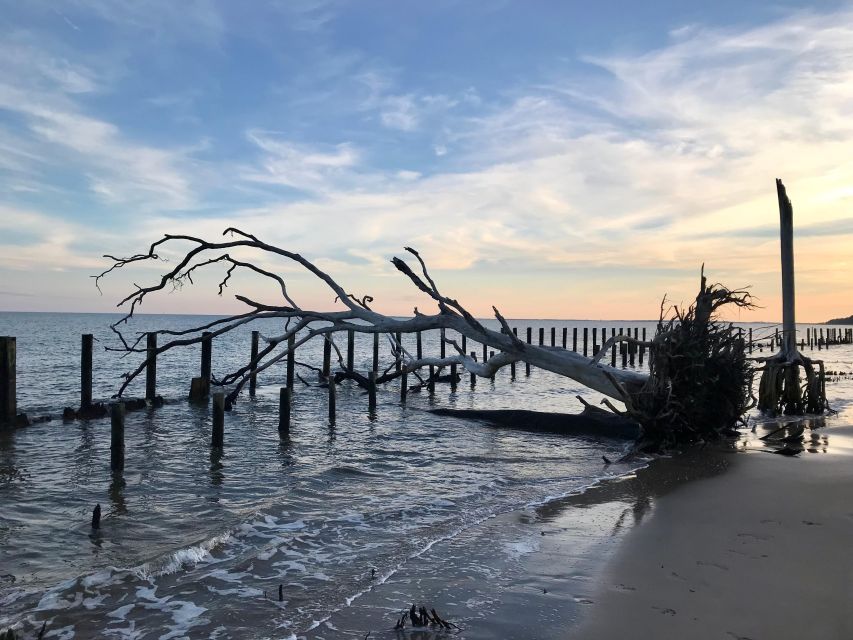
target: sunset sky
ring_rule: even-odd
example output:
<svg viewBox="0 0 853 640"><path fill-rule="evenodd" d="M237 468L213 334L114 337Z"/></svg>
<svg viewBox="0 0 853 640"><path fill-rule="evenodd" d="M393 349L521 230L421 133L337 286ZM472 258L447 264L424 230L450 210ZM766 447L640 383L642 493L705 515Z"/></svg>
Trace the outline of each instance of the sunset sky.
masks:
<svg viewBox="0 0 853 640"><path fill-rule="evenodd" d="M432 308L388 261L408 244L422 252L441 288L477 314L490 315L493 303L508 317L639 319L656 317L663 294L679 302L694 296L702 262L710 279L734 286L750 285L763 308L734 318L777 321L780 311L778 216L774 178L783 178L794 205L798 320L814 322L853 312L853 2L836 2L516 1L347 2L331 0L233 2L0 0L0 310L107 311L136 283L151 283L166 266L161 263L115 275L98 294L90 277L110 265L101 254L137 254L164 233L187 233L215 238L232 225L312 259L353 293L373 295L380 311L403 314ZM145 302L144 312L218 313L239 310L235 291L275 302L275 290L241 277L219 298L214 287L220 269L192 287ZM331 294L287 265L273 265L291 278L304 307L332 308Z"/></svg>

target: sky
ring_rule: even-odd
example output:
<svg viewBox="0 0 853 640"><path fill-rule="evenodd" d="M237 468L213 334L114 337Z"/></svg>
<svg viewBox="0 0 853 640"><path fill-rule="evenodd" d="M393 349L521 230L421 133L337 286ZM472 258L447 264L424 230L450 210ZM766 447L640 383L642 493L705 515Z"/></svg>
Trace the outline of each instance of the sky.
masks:
<svg viewBox="0 0 853 640"><path fill-rule="evenodd" d="M494 305L508 318L656 319L663 295L680 304L696 295L701 265L710 279L734 287L749 286L762 308L736 313L731 319L779 321L781 314L776 178L783 178L794 206L797 319L809 323L853 313L853 27L853 2L684 1L374 1L314 0L234 2L151 0L0 0L0 258L0 310L109 311L137 284L153 283L168 266L158 261L109 276L99 293L90 277L111 265L102 255L134 255L167 232L216 239L231 225L307 257L357 296L373 295L375 310L399 315L435 309L388 261L409 245L420 251L443 292L485 317ZM234 292L277 303L276 290L248 276L236 276L220 298L215 291L223 270L211 266L192 286L146 300L143 313L229 313L243 311ZM292 265L258 256L259 263L285 274L301 307L335 309L330 291ZM158 253L173 265L185 244Z"/></svg>

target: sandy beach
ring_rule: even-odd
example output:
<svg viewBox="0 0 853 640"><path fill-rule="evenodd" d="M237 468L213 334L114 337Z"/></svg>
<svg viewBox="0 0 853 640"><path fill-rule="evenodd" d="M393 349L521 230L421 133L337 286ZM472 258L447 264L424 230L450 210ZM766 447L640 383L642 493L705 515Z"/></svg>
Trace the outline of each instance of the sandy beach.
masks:
<svg viewBox="0 0 853 640"><path fill-rule="evenodd" d="M769 454L756 439L741 444L746 451L727 456L727 470L713 477L686 483L656 499L650 516L628 534L601 575L588 614L570 637L588 639L628 637L640 638L831 639L853 637L853 613L848 609L853 595L853 555L848 547L853 536L853 461L850 438L853 429L837 427L806 432L807 451L795 458Z"/></svg>

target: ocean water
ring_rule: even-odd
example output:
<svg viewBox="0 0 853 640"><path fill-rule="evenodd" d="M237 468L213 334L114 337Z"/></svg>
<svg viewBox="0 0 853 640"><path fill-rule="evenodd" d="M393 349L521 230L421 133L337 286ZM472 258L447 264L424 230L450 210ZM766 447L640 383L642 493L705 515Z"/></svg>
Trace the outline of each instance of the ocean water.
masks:
<svg viewBox="0 0 853 640"><path fill-rule="evenodd" d="M499 608L501 586L517 580L521 559L538 548L534 528L505 525L507 514L534 510L602 480L632 473L643 461L603 466L602 455L618 460L627 444L616 439L568 437L492 428L477 422L436 416L425 411L432 407L534 409L544 411L579 411L578 393L594 404L602 397L559 376L534 369L528 378L521 364L513 381L507 368L492 381L479 379L472 388L465 374L455 393L441 383L434 394L411 392L405 407L399 403L399 382L379 388L377 412L369 415L365 393L347 382L338 390L336 424L328 423L326 390L316 386L316 371L301 367L295 390L290 440L281 443L277 431L278 391L286 377L283 364L261 374L256 398L243 397L226 417L225 449L211 451L209 407L191 407L184 401L191 377L198 374L200 349L177 348L158 359L158 392L169 401L164 407L127 414L125 472L114 476L109 469L109 420L47 422L0 435L0 629L11 626L33 635L46 623L46 638L277 638L394 637L393 622L413 601L429 605L433 596L421 578L423 566L438 567L448 574L441 601L453 605L440 613L462 626L461 638ZM112 315L0 313L0 334L17 336L19 409L32 415L59 414L64 406L78 406L80 334L95 334L94 397L106 400L141 358L103 350L117 344L109 329ZM216 375L240 366L248 356L252 328L268 335L281 332L282 325L267 320L242 328L214 341L213 368ZM832 372L826 393L845 416L850 413L853 348L841 345L820 353ZM381 590L388 625L347 631L333 626L367 594ZM655 323L519 320L511 322L523 337L527 327L545 327L546 344L554 325L559 346L566 326L571 349L572 327L645 327L651 335ZM184 316L138 316L130 332L195 326L211 318ZM365 371L371 363L371 337L357 336L356 367ZM323 347L318 340L301 348L296 359L317 366ZM88 524L95 503L103 508L102 528L94 533ZM424 333L424 354L438 354L438 333ZM126 395L143 395L144 376L133 382ZM557 618L582 604L568 602L553 609ZM472 598L465 584L487 585L483 595ZM754 325L755 339L769 335L773 327ZM381 343L381 362L390 363L390 348ZM414 335L403 341L414 352Z"/></svg>

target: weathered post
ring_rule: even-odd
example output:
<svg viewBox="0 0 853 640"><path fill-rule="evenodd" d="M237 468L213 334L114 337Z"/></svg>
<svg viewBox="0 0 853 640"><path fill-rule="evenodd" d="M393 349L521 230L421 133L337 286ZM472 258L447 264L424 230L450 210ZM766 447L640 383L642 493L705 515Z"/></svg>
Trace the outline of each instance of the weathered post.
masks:
<svg viewBox="0 0 853 640"><path fill-rule="evenodd" d="M291 420L291 390L285 386L280 389L280 398L278 433L281 439L286 439L289 437L289 433Z"/></svg>
<svg viewBox="0 0 853 640"><path fill-rule="evenodd" d="M593 326L592 331L592 353L594 357L599 350L597 340L597 328Z"/></svg>
<svg viewBox="0 0 853 640"><path fill-rule="evenodd" d="M452 391L455 391L457 387L457 365L454 361L450 366L450 371L451 381L450 383Z"/></svg>
<svg viewBox="0 0 853 640"><path fill-rule="evenodd" d="M256 361L258 356L259 338L259 331L253 329L251 336L250 362L253 369L256 367ZM250 377L249 384L249 396L254 397L256 393L256 374L253 372Z"/></svg>
<svg viewBox="0 0 853 640"><path fill-rule="evenodd" d="M328 385L328 419L330 424L334 426L336 419L336 384L333 378L330 378Z"/></svg>
<svg viewBox="0 0 853 640"><path fill-rule="evenodd" d="M368 391L369 411L374 412L376 408L376 394L377 390L376 375L376 371L369 371L368 374Z"/></svg>
<svg viewBox="0 0 853 640"><path fill-rule="evenodd" d="M111 466L111 471L121 471L124 467L125 444L124 440L125 418L125 406L123 402L116 402L111 404L110 410L111 418L111 444L110 448Z"/></svg>
<svg viewBox="0 0 853 640"><path fill-rule="evenodd" d="M539 346L544 346L544 329L545 328L541 327L539 329L539 333L538 342Z"/></svg>
<svg viewBox="0 0 853 640"><path fill-rule="evenodd" d="M379 333L373 333L373 343L372 362L371 369L373 372L377 372L379 367Z"/></svg>
<svg viewBox="0 0 853 640"><path fill-rule="evenodd" d="M156 366L157 336L156 332L149 332L147 335L146 354L147 358L146 373L146 400L154 402L156 398Z"/></svg>
<svg viewBox="0 0 853 640"><path fill-rule="evenodd" d="M16 338L10 336L0 337L0 425L11 425L15 423L17 413L16 392Z"/></svg>
<svg viewBox="0 0 853 640"><path fill-rule="evenodd" d="M354 371L354 348L355 334L354 330L350 329L347 332L347 371L351 373Z"/></svg>
<svg viewBox="0 0 853 640"><path fill-rule="evenodd" d="M494 357L495 353L494 351L490 351L489 354L489 360L490 360ZM490 378L493 382L495 379L495 374L493 373L490 377ZM485 359L484 362L486 361Z"/></svg>
<svg viewBox="0 0 853 640"><path fill-rule="evenodd" d="M636 350L635 346L629 342L628 345L628 358L629 362L632 367L634 366L634 353ZM638 339L637 338L637 330L635 326L634 331L634 340ZM628 329L628 335L630 336L632 330Z"/></svg>
<svg viewBox="0 0 853 640"><path fill-rule="evenodd" d="M639 363L642 367L644 358L645 350L646 346L642 345L641 344L639 354ZM642 340L645 344L646 340L646 330L645 326L642 330Z"/></svg>
<svg viewBox="0 0 853 640"><path fill-rule="evenodd" d="M93 357L93 334L83 334L81 344L81 398L80 409L87 409L91 407L92 401L92 379Z"/></svg>
<svg viewBox="0 0 853 640"><path fill-rule="evenodd" d="M488 359L488 348L486 344L483 344L482 347L483 362L485 363Z"/></svg>
<svg viewBox="0 0 853 640"><path fill-rule="evenodd" d="M206 331L202 333L202 343L200 373L201 377L209 382L211 378L212 368L212 333Z"/></svg>
<svg viewBox="0 0 853 640"><path fill-rule="evenodd" d="M323 354L322 375L324 379L328 380L330 376L331 343L329 335L325 333L324 337L323 350Z"/></svg>
<svg viewBox="0 0 853 640"><path fill-rule="evenodd" d="M470 384L472 389L475 387L476 383L476 375L472 372L470 375ZM476 352L472 351L470 354L471 358L476 362L477 358Z"/></svg>
<svg viewBox="0 0 853 640"><path fill-rule="evenodd" d="M401 375L400 400L401 404L405 404L407 396L408 386L407 377L408 379L408 372L404 370Z"/></svg>
<svg viewBox="0 0 853 640"><path fill-rule="evenodd" d="M551 347L555 347L556 345L556 327L551 327L550 335L551 339Z"/></svg>
<svg viewBox="0 0 853 640"><path fill-rule="evenodd" d="M288 346L287 344L288 351L286 361L286 382L287 388L291 390L292 394L294 388L295 370L295 334L288 337Z"/></svg>
<svg viewBox="0 0 853 640"><path fill-rule="evenodd" d="M440 330L440 358L444 359L446 356L446 346L445 342L446 338L446 331L443 327Z"/></svg>
<svg viewBox="0 0 853 640"><path fill-rule="evenodd" d="M435 383L434 378L435 374L434 365L429 365L429 376L427 384L427 388L430 395L434 395L435 389Z"/></svg>
<svg viewBox="0 0 853 640"><path fill-rule="evenodd" d="M588 357L588 328L584 326L583 331L583 353L584 357Z"/></svg>
<svg viewBox="0 0 853 640"><path fill-rule="evenodd" d="M614 367L616 366L616 343L614 342L611 347L611 366ZM616 330L614 326L611 329L611 338L614 338L616 334Z"/></svg>
<svg viewBox="0 0 853 640"><path fill-rule="evenodd" d="M416 359L420 360L423 356L422 345L422 331L418 331L416 334Z"/></svg>
<svg viewBox="0 0 853 640"><path fill-rule="evenodd" d="M516 364L514 360L510 365L511 380L515 380L516 374ZM512 331L513 331L513 335L517 338L517 328L513 328Z"/></svg>
<svg viewBox="0 0 853 640"><path fill-rule="evenodd" d="M577 353L578 349L577 347L578 341L578 331L577 327L573 327L572 334L572 351L576 353Z"/></svg>
<svg viewBox="0 0 853 640"><path fill-rule="evenodd" d="M212 399L212 429L211 446L214 448L222 448L224 445L224 419L225 395L222 391L213 394Z"/></svg>
<svg viewBox="0 0 853 640"><path fill-rule="evenodd" d="M526 334L526 340L527 344L532 344L532 327L527 327ZM529 363L525 361L525 375L529 378L531 371L531 367Z"/></svg>
<svg viewBox="0 0 853 640"><path fill-rule="evenodd" d="M565 349L567 348L567 336L568 328L563 326L562 331L562 348Z"/></svg>

